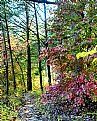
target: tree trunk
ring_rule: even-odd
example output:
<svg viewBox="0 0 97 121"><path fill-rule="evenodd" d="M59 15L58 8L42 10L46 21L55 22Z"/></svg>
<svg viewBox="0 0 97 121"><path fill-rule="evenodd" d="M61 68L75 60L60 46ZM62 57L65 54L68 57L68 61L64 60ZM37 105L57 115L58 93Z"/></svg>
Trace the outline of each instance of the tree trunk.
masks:
<svg viewBox="0 0 97 121"><path fill-rule="evenodd" d="M4 76L5 74L6 86L6 92L7 96L9 92L9 87L8 74L8 62L7 55L6 44L4 31L3 22L2 24L2 31L3 37L4 51L4 55L3 53L4 58L5 72Z"/></svg>
<svg viewBox="0 0 97 121"><path fill-rule="evenodd" d="M46 47L48 51L48 46L47 33L47 27L46 14L46 6L44 2L44 11L45 23L45 33L46 43ZM48 75L48 79L49 87L51 84L51 78L50 65L49 66L47 62L47 65Z"/></svg>
<svg viewBox="0 0 97 121"><path fill-rule="evenodd" d="M4 10L5 18L6 27L7 35L8 44L9 48L10 56L12 71L12 77L14 85L14 91L16 88L16 84L15 75L13 62L12 53L10 41L9 31L7 18L6 13ZM4 3L4 8L5 10L5 2Z"/></svg>
<svg viewBox="0 0 97 121"><path fill-rule="evenodd" d="M30 50L29 37L29 17L28 10L27 1L25 6L26 16L26 28L27 26L26 30L27 42L27 90L30 91L32 90L32 86L31 75L31 55Z"/></svg>
<svg viewBox="0 0 97 121"><path fill-rule="evenodd" d="M40 57L40 44L39 31L38 26L37 15L36 11L35 2L34 4L35 15L36 23L36 28L37 34L38 46L38 54ZM40 83L41 91L43 91L42 80L42 71L41 64L41 60L39 58L39 69L40 79Z"/></svg>
<svg viewBox="0 0 97 121"><path fill-rule="evenodd" d="M24 89L23 89L26 93L26 86L25 82L24 75L22 67L19 62L15 55L13 53L13 57L14 56L16 61L20 68L22 75L22 79L24 87Z"/></svg>

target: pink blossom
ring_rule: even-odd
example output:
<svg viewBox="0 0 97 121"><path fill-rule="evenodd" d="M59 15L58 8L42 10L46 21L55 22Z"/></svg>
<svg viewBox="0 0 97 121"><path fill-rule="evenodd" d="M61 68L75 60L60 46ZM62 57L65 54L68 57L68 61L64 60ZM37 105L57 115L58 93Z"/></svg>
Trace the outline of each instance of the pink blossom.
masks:
<svg viewBox="0 0 97 121"><path fill-rule="evenodd" d="M91 37L89 40L90 44L93 40Z"/></svg>
<svg viewBox="0 0 97 121"><path fill-rule="evenodd" d="M76 45L79 45L81 43L77 42L76 41Z"/></svg>
<svg viewBox="0 0 97 121"><path fill-rule="evenodd" d="M44 105L48 104L46 103L48 102L43 102Z"/></svg>
<svg viewBox="0 0 97 121"><path fill-rule="evenodd" d="M79 97L77 100L77 104L83 104L81 105L85 106L85 104L81 98Z"/></svg>
<svg viewBox="0 0 97 121"><path fill-rule="evenodd" d="M62 94L60 94L61 97L65 97L64 96L63 92Z"/></svg>

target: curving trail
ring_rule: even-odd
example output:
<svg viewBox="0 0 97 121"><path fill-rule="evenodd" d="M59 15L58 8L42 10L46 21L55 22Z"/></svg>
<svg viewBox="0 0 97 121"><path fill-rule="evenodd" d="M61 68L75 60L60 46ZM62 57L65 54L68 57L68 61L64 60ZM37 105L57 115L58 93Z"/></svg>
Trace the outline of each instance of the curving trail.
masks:
<svg viewBox="0 0 97 121"><path fill-rule="evenodd" d="M35 94L28 92L30 93L25 93L22 98L22 102L23 102L21 106L19 108L18 112L18 116L16 120L14 120L12 121L97 121L97 114L92 117L90 116L92 115L78 116L77 116L73 114L71 115L70 113L69 117L67 114L67 117L64 113L63 119L62 117L60 120L59 119L55 119L54 116L53 112L52 114L51 112L52 118L51 117L50 118L48 114L42 110L42 112L40 112L40 111L37 105L38 105L39 101L38 100L39 98L34 95ZM52 113L52 108L53 110L52 106L49 108L51 111ZM45 111L48 109L46 107L46 110ZM69 112L64 112L67 113Z"/></svg>
<svg viewBox="0 0 97 121"><path fill-rule="evenodd" d="M38 108L36 107L37 103L38 97L36 97L31 93L25 93L22 98L23 105L21 106L20 107L18 113L18 117L20 118L16 121L45 121L47 120L43 119L44 118L40 113Z"/></svg>

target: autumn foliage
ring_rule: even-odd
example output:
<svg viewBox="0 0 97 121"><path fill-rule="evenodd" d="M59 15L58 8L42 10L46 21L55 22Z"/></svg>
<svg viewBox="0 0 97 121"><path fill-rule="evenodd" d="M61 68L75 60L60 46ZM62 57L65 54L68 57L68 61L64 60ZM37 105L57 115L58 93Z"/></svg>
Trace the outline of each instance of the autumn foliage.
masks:
<svg viewBox="0 0 97 121"><path fill-rule="evenodd" d="M42 100L44 104L51 103L58 103L59 100L61 100L60 103L65 102L67 99L71 106L71 108L79 106L87 106L90 100L91 101L97 101L97 75L96 77L97 71L97 45L96 47L97 41L97 37L95 27L93 30L93 26L97 27L97 25L94 18L96 16L92 12L96 10L95 6L97 5L96 1L93 1L93 3L89 2L90 1L78 2L63 1L59 2L59 7L57 11L55 11L55 17L53 21L52 28L50 31L52 35L50 38L50 41L49 48L44 48L41 50L41 54L40 59L45 58L43 57L48 58L47 61L52 67L53 69L53 73L57 74L54 80L57 82L55 85L49 86L45 88L46 92L47 93L42 95ZM63 108L68 108L65 103Z"/></svg>

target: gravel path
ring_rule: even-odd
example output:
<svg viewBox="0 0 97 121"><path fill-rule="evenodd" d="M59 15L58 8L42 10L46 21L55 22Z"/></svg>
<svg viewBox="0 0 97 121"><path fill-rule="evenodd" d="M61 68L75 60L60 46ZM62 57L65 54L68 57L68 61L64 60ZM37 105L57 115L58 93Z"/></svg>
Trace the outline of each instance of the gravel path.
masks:
<svg viewBox="0 0 97 121"><path fill-rule="evenodd" d="M31 93L25 93L23 96L22 100L23 104L24 105L20 106L18 113L19 120L22 121L43 121L41 118L41 116L39 112L39 110L36 106L36 103L38 98L34 97Z"/></svg>
<svg viewBox="0 0 97 121"><path fill-rule="evenodd" d="M70 116L73 118L70 118L66 116L60 120L55 119L53 115L53 119L49 118L49 115L42 111L42 112L41 114L37 106L38 97L35 97L34 94L30 93L25 93L23 96L22 101L23 103L24 104L19 107L18 115L18 119L15 121L97 121L97 119L93 118L89 118L89 116L85 116L84 118L79 118L78 120L78 116L76 119L76 116L72 115ZM51 111L52 109L52 105L50 109Z"/></svg>

